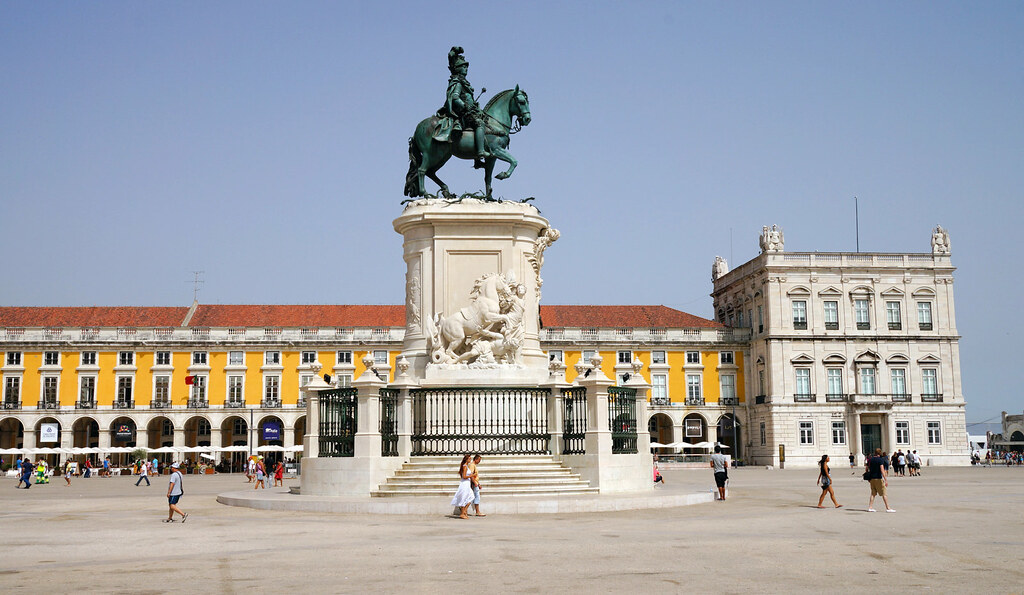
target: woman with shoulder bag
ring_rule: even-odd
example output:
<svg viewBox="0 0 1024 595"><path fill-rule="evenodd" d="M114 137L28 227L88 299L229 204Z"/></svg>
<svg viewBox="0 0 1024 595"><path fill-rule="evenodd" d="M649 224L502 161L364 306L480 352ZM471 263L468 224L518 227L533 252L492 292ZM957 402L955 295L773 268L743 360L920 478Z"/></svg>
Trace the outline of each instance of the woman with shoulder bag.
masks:
<svg viewBox="0 0 1024 595"><path fill-rule="evenodd" d="M829 458L827 454L822 456L819 465L820 471L817 483L821 485L822 490L817 507L818 508L825 508L822 504L827 493L830 497L836 509L844 506L837 502L834 493L828 464Z"/></svg>

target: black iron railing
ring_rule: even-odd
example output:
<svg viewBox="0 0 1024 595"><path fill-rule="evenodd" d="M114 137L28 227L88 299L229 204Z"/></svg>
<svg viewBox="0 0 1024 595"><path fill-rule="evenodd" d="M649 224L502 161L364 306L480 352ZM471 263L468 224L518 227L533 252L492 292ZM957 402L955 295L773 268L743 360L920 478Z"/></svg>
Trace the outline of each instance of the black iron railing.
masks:
<svg viewBox="0 0 1024 595"><path fill-rule="evenodd" d="M245 408L246 406L244 399L227 399L224 405L225 408Z"/></svg>
<svg viewBox="0 0 1024 595"><path fill-rule="evenodd" d="M96 409L96 404L94 399L81 399L75 403L76 409Z"/></svg>
<svg viewBox="0 0 1024 595"><path fill-rule="evenodd" d="M7 401L5 400L2 406L4 410L18 410L22 409L21 401Z"/></svg>
<svg viewBox="0 0 1024 595"><path fill-rule="evenodd" d="M921 402L943 402L943 394L921 394Z"/></svg>
<svg viewBox="0 0 1024 595"><path fill-rule="evenodd" d="M825 402L845 402L849 400L847 394L833 393L826 393L825 398Z"/></svg>
<svg viewBox="0 0 1024 595"><path fill-rule="evenodd" d="M900 393L902 394L892 394L891 397L892 402L911 402L911 394L906 394Z"/></svg>
<svg viewBox="0 0 1024 595"><path fill-rule="evenodd" d="M153 399L150 404L151 409L167 409L171 408L171 404L169 400L161 399Z"/></svg>
<svg viewBox="0 0 1024 595"><path fill-rule="evenodd" d="M587 424L586 387L572 387L561 390L563 404L562 408L563 422L563 445L562 454L567 455L585 454L585 439Z"/></svg>
<svg viewBox="0 0 1024 595"><path fill-rule="evenodd" d="M134 400L115 400L113 403L113 409L134 409Z"/></svg>
<svg viewBox="0 0 1024 595"><path fill-rule="evenodd" d="M450 387L452 388L415 389L411 391L413 415L412 455L457 455L469 453L490 454L550 454L547 412L547 400L550 395L549 389L533 387Z"/></svg>
<svg viewBox="0 0 1024 595"><path fill-rule="evenodd" d="M381 444L381 456L398 456L398 411L399 391L395 389L380 389L380 422Z"/></svg>
<svg viewBox="0 0 1024 595"><path fill-rule="evenodd" d="M816 394L796 394L793 396L794 402L816 402Z"/></svg>
<svg viewBox="0 0 1024 595"><path fill-rule="evenodd" d="M357 428L357 390L351 387L328 390L321 391L319 404L320 414L319 441L319 457L354 457L354 440Z"/></svg>
<svg viewBox="0 0 1024 595"><path fill-rule="evenodd" d="M60 403L54 400L44 400L39 401L37 405L37 409L58 410L61 408Z"/></svg>
<svg viewBox="0 0 1024 595"><path fill-rule="evenodd" d="M637 454L636 389L621 387L609 387L608 395L609 424L611 429L613 454Z"/></svg>
<svg viewBox="0 0 1024 595"><path fill-rule="evenodd" d="M187 401L187 408L192 409L204 409L209 407L208 400L204 398L198 399L194 398Z"/></svg>

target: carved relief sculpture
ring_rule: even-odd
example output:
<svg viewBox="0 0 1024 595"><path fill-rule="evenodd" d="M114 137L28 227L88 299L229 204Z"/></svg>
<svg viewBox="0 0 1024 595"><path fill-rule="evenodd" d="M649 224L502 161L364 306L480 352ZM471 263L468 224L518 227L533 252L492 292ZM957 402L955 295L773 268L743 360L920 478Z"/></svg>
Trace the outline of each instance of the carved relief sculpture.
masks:
<svg viewBox="0 0 1024 595"><path fill-rule="evenodd" d="M560 238L560 233L557 229L551 228L544 228L540 233L534 245L533 251L527 254L527 259L534 271L536 276L536 295L539 302L541 295L541 287L543 283L541 276L541 271L544 261L544 251Z"/></svg>
<svg viewBox="0 0 1024 595"><path fill-rule="evenodd" d="M411 262L407 276L407 284L406 288L407 300L407 310L406 314L407 326L407 331L411 333L419 332L421 321L420 313L421 295L420 268L420 263L417 261Z"/></svg>
<svg viewBox="0 0 1024 595"><path fill-rule="evenodd" d="M525 307L526 286L516 282L513 273L504 274L490 273L477 279L471 292L471 300L469 305L446 317L439 312L425 322L428 339L427 347L432 364L464 364L474 368L521 364L521 353L524 337L523 315Z"/></svg>

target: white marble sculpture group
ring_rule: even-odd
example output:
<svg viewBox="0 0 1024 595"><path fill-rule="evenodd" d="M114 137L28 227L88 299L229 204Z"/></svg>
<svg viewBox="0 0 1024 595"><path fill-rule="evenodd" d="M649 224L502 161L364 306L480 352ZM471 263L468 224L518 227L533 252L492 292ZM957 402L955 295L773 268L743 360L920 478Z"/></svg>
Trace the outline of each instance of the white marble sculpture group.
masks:
<svg viewBox="0 0 1024 595"><path fill-rule="evenodd" d="M465 365L470 368L483 368L507 365L520 365L524 334L523 318L525 307L526 286L516 282L513 272L504 274L489 273L475 280L470 296L470 304L448 316L438 313L426 322L427 345L431 365Z"/></svg>

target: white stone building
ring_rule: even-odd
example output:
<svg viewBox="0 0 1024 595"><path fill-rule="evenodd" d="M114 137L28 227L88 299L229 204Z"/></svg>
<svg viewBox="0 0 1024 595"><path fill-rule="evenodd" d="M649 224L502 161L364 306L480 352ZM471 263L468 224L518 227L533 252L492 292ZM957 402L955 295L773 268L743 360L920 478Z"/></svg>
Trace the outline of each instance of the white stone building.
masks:
<svg viewBox="0 0 1024 595"><path fill-rule="evenodd" d="M747 377L747 431L747 459L754 464L787 465L813 467L824 453L833 458L833 466L844 464L852 452L861 465L864 453L879 448L887 452L916 450L925 464L958 465L969 463L953 291L953 271L948 233L939 226L933 233L931 254L785 252L781 228L763 228L760 255L732 270L718 258L713 268L715 314L718 321L731 326L751 328L750 359Z"/></svg>

